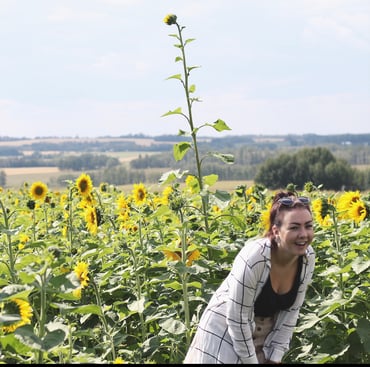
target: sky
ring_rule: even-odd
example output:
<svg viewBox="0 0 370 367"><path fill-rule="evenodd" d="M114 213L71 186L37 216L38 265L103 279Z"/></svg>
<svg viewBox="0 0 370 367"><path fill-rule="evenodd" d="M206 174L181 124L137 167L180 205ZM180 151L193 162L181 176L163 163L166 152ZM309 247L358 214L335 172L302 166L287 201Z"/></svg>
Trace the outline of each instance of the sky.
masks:
<svg viewBox="0 0 370 367"><path fill-rule="evenodd" d="M183 27L183 39L195 39L185 46L187 66L198 66L190 72L190 81L196 88L192 96L199 99L192 107L194 128L222 119L231 130L219 132L208 126L200 127L198 136L224 137L237 135L336 134L355 134L370 133L370 0L72 0L0 0L0 137L94 137L144 134L150 136L188 132L190 128L186 119L179 115L162 116L167 112L180 108L188 116L184 90L179 80L167 78L182 72L182 63L175 61L181 50L173 45L178 41L170 35L178 33L175 25L169 26L162 21L167 14L176 14L178 23Z"/></svg>

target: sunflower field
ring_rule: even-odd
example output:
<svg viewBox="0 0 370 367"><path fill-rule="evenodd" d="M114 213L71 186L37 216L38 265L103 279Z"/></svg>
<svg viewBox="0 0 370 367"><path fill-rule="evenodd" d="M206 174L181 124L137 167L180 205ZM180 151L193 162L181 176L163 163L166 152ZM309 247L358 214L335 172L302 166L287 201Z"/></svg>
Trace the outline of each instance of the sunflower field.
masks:
<svg viewBox="0 0 370 367"><path fill-rule="evenodd" d="M164 114L185 117L190 131L180 130L179 135L190 135L191 141L174 144L174 158L179 162L189 151L194 153L196 172L174 170L163 174L157 185L149 187L142 183L134 184L130 193L108 183L94 184L89 174L83 173L74 181L66 181L63 190L53 191L43 182L24 183L19 190L0 188L0 364L50 364L105 363L175 364L182 363L203 310L215 290L230 271L234 258L247 240L263 234L266 228L271 201L275 193L260 185L240 185L231 191L211 190L218 179L217 175L202 176L202 163L209 155L228 164L233 162L232 155L209 152L202 158L198 152L197 135L202 127L212 128L219 132L230 129L222 119L196 126L193 120L192 105L199 100L193 96L195 85L189 82L190 72L197 67L187 66L185 48L193 39L183 40L183 27L178 24L176 15L170 14L163 19L166 24L177 28L175 48L181 52L176 61L182 63L183 73L168 77L180 82L185 92L187 113L179 107ZM316 254L316 268L291 344L291 348L284 358L284 363L367 363L370 359L370 192L348 191L330 193L309 182L299 192L293 183L286 188L310 199L315 221L315 238L313 244Z"/></svg>
<svg viewBox="0 0 370 367"><path fill-rule="evenodd" d="M234 257L247 239L263 234L273 193L258 185L237 187L233 192L209 191L208 227L205 226L201 197L192 185L193 177L188 175L183 186L173 183L150 190L142 183L134 185L131 193L125 193L107 183L95 188L88 174L83 174L74 182L69 182L64 192L52 192L43 182L36 182L17 191L1 189L0 198L1 211L0 222L1 239L0 268L0 363L181 363L203 309L213 292L229 271ZM370 359L370 329L369 276L370 259L369 194L354 191L331 193L330 194L308 185L300 194L310 197L315 219L315 238L313 243L317 256L315 273L285 363L364 363Z"/></svg>

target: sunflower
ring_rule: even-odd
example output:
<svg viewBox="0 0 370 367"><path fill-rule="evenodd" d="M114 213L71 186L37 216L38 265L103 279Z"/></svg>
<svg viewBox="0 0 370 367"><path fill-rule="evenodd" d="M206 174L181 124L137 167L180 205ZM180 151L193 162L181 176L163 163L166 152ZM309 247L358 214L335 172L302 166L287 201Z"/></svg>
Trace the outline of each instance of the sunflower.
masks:
<svg viewBox="0 0 370 367"><path fill-rule="evenodd" d="M367 212L366 207L363 201L362 200L358 200L351 204L349 209L348 212L348 217L358 224L366 218Z"/></svg>
<svg viewBox="0 0 370 367"><path fill-rule="evenodd" d="M21 234L19 237L19 241L18 248L20 250L24 249L26 244L30 239L30 237L29 236L25 234Z"/></svg>
<svg viewBox="0 0 370 367"><path fill-rule="evenodd" d="M162 195L160 202L160 203L164 205L168 205L169 199L169 197L173 191L173 189L170 185L163 190Z"/></svg>
<svg viewBox="0 0 370 367"><path fill-rule="evenodd" d="M31 197L35 200L44 200L47 194L48 190L48 189L47 185L40 181L38 181L33 183L30 189L30 193Z"/></svg>
<svg viewBox="0 0 370 367"><path fill-rule="evenodd" d="M79 207L83 208L81 209L86 209L88 207L96 206L97 202L91 194L88 195L84 196L80 203L79 202Z"/></svg>
<svg viewBox="0 0 370 367"><path fill-rule="evenodd" d="M79 192L83 197L87 197L91 194L93 187L92 181L89 175L85 174L81 174L76 181L76 186Z"/></svg>
<svg viewBox="0 0 370 367"><path fill-rule="evenodd" d="M88 229L90 233L95 234L97 233L98 227L98 217L96 208L91 206L87 206L84 212L85 216L85 220L87 225L87 229Z"/></svg>
<svg viewBox="0 0 370 367"><path fill-rule="evenodd" d="M266 232L270 229L270 211L272 204L271 202L266 205L266 209L261 212L260 217L260 224L263 230Z"/></svg>
<svg viewBox="0 0 370 367"><path fill-rule="evenodd" d="M173 261L177 261L181 260L181 253L182 252L178 251L162 250L163 253L168 260Z"/></svg>
<svg viewBox="0 0 370 367"><path fill-rule="evenodd" d="M200 192L200 188L198 179L194 176L192 175L188 175L185 180L185 184L192 194L195 194Z"/></svg>
<svg viewBox="0 0 370 367"><path fill-rule="evenodd" d="M89 279L88 274L88 264L84 262L78 262L74 269L74 273L75 273L79 280L81 285L76 289L73 292L74 295L79 298L81 297L81 290L84 288L88 286Z"/></svg>
<svg viewBox="0 0 370 367"><path fill-rule="evenodd" d="M194 260L198 260L201 256L200 250L196 249L187 254L187 260L186 264L187 266L191 266Z"/></svg>
<svg viewBox="0 0 370 367"><path fill-rule="evenodd" d="M351 207L353 203L355 203L361 199L360 192L360 191L356 190L358 191L349 191L342 194L339 198L337 204L337 209L339 213L339 217L342 219L350 219L348 211Z"/></svg>
<svg viewBox="0 0 370 367"><path fill-rule="evenodd" d="M140 183L138 184L134 184L134 188L133 188L132 192L134 199L134 201L136 205L140 205L145 203L147 198L147 192L145 187L144 184Z"/></svg>
<svg viewBox="0 0 370 367"><path fill-rule="evenodd" d="M125 362L121 357L117 357L113 362L113 364L124 364Z"/></svg>
<svg viewBox="0 0 370 367"><path fill-rule="evenodd" d="M0 304L0 310L13 315L19 315L20 320L17 321L12 324L8 325L2 327L3 332L9 333L13 332L18 328L24 325L31 323L31 319L33 315L33 311L31 305L27 301L20 299L15 298L9 302L3 303L5 304Z"/></svg>
<svg viewBox="0 0 370 367"><path fill-rule="evenodd" d="M174 14L168 14L168 16L167 14L163 20L165 24L166 23L168 25L176 24L177 18L178 17Z"/></svg>
<svg viewBox="0 0 370 367"><path fill-rule="evenodd" d="M330 226L334 223L333 222L330 216L329 209L329 203L325 201L321 198L316 198L312 203L312 210L314 214L315 218L315 219L322 227L326 227Z"/></svg>

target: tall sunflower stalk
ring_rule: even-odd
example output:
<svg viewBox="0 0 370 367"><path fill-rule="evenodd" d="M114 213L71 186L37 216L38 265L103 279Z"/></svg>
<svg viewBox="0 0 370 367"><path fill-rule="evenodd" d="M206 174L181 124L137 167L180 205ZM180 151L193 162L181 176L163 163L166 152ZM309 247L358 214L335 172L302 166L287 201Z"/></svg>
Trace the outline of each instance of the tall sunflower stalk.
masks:
<svg viewBox="0 0 370 367"><path fill-rule="evenodd" d="M4 232L6 233L7 243L7 249L9 261L9 263L4 262L4 263L8 268L10 273L11 279L13 283L16 283L16 278L15 261L12 244L12 238L10 226L9 221L9 217L6 209L2 201L0 199L0 205L2 210L4 221Z"/></svg>
<svg viewBox="0 0 370 367"><path fill-rule="evenodd" d="M209 180L203 176L201 166L204 159L207 156L212 156L220 159L226 163L234 163L233 155L216 153L209 153L204 157L200 156L199 148L197 140L197 135L200 129L207 126L211 127L220 132L227 130L231 130L223 120L219 119L212 123L205 123L199 126L195 126L192 108L194 102L200 102L199 98L190 96L195 92L196 86L190 83L189 77L192 70L198 68L198 66L188 66L186 60L185 47L195 39L183 39L183 31L186 26L180 26L177 20L177 16L173 14L169 14L164 18L164 22L169 26L174 25L177 27L177 34L170 34L169 36L174 37L180 43L175 43L174 47L179 48L181 53L174 61L182 61L183 75L175 74L166 79L176 79L180 81L184 90L185 94L187 113L184 113L180 107L166 113L162 117L176 114L183 116L186 120L190 129L188 133L182 130L179 131L179 136L184 136L190 133L192 143L186 142L181 142L174 145L173 151L175 160L178 161L184 158L189 149L193 149L195 156L197 176L202 203L202 207L205 229L207 233L209 232L208 217L209 197L209 193L205 186L209 183L214 183L213 178Z"/></svg>

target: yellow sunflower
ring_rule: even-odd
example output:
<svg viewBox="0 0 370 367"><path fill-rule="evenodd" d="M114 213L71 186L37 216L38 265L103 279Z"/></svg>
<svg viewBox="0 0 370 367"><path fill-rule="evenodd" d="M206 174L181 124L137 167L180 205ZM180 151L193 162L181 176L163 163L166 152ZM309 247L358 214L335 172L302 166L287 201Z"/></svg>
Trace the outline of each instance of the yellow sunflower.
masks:
<svg viewBox="0 0 370 367"><path fill-rule="evenodd" d="M161 204L166 205L168 205L169 199L169 197L173 191L173 188L170 186L169 186L165 188L162 193Z"/></svg>
<svg viewBox="0 0 370 367"><path fill-rule="evenodd" d="M147 191L144 185L145 184L140 183L139 184L135 184L133 185L134 187L132 191L133 197L134 197L134 201L136 205L140 205L145 203L147 198Z"/></svg>
<svg viewBox="0 0 370 367"><path fill-rule="evenodd" d="M167 14L163 20L165 24L166 23L168 25L176 24L177 18L178 17L174 14L168 14L168 16Z"/></svg>
<svg viewBox="0 0 370 367"><path fill-rule="evenodd" d="M79 192L83 197L87 197L91 194L93 187L92 181L89 175L85 174L81 174L77 179L76 182L76 186Z"/></svg>
<svg viewBox="0 0 370 367"><path fill-rule="evenodd" d="M80 200L79 207L80 207L84 209L88 207L94 206L98 203L97 202L92 195L85 195L81 201Z"/></svg>
<svg viewBox="0 0 370 367"><path fill-rule="evenodd" d="M47 185L40 181L38 181L33 183L30 189L30 193L31 197L35 200L44 200L47 194L48 190L48 189Z"/></svg>
<svg viewBox="0 0 370 367"><path fill-rule="evenodd" d="M337 209L339 213L339 217L342 219L350 219L348 214L348 210L350 209L352 204L360 200L361 200L360 191L356 190L358 191L349 191L342 194L339 198L337 204Z"/></svg>
<svg viewBox="0 0 370 367"><path fill-rule="evenodd" d="M263 230L263 231L267 232L270 228L270 211L272 204L271 202L266 205L266 209L261 212L260 219L260 224Z"/></svg>
<svg viewBox="0 0 370 367"><path fill-rule="evenodd" d="M4 303L0 305L0 309L2 312L11 314L15 315L19 315L20 319L12 324L8 325L2 327L3 332L9 333L13 332L18 328L24 325L31 323L31 319L33 315L33 311L31 305L27 301L20 299L14 299L9 302Z"/></svg>
<svg viewBox="0 0 370 367"><path fill-rule="evenodd" d="M323 227L327 227L332 225L334 223L333 222L328 209L329 207L329 203L325 201L321 198L318 198L312 201L312 210L314 214L316 222Z"/></svg>
<svg viewBox="0 0 370 367"><path fill-rule="evenodd" d="M117 357L113 362L113 364L124 364L125 362L121 357Z"/></svg>
<svg viewBox="0 0 370 367"><path fill-rule="evenodd" d="M74 271L80 282L81 286L74 290L73 293L76 297L80 298L81 296L81 290L86 287L88 286L89 279L88 274L89 276L88 268L88 264L84 262L78 262L74 269Z"/></svg>
<svg viewBox="0 0 370 367"><path fill-rule="evenodd" d="M185 184L188 189L189 189L191 193L195 194L200 192L200 188L198 179L194 176L192 175L188 175L185 180Z"/></svg>
<svg viewBox="0 0 370 367"><path fill-rule="evenodd" d="M96 234L98 229L98 219L97 212L95 207L87 206L89 207L86 207L84 212L85 216L85 219L88 231L93 234Z"/></svg>
<svg viewBox="0 0 370 367"><path fill-rule="evenodd" d="M173 245L166 249L161 250L167 260L172 261L181 261L182 259L182 255L180 247L180 241L176 241ZM201 252L197 249L195 245L189 244L186 253L186 266L191 266L194 260L198 260L201 256Z"/></svg>
<svg viewBox="0 0 370 367"><path fill-rule="evenodd" d="M349 209L348 212L348 217L358 224L366 218L367 212L366 207L363 201L362 200L358 200L351 204Z"/></svg>
<svg viewBox="0 0 370 367"><path fill-rule="evenodd" d="M187 260L186 264L187 266L191 266L194 260L198 260L201 256L200 250L196 249L187 254Z"/></svg>

